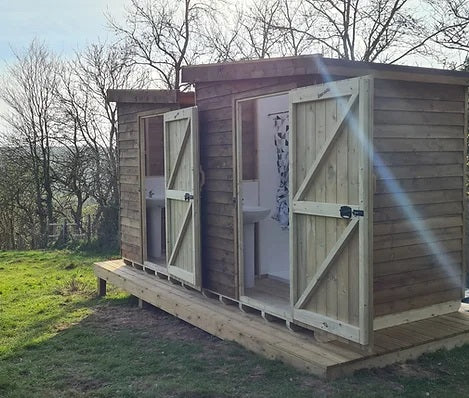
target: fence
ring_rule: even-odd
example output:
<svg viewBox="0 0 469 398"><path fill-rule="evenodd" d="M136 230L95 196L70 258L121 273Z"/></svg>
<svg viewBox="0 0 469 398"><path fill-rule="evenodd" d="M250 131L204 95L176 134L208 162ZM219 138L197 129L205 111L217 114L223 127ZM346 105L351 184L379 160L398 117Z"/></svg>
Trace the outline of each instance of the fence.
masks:
<svg viewBox="0 0 469 398"><path fill-rule="evenodd" d="M58 241L67 242L71 240L86 240L89 242L95 233L93 225L90 214L84 218L80 224L73 223L69 223L66 219L61 222L57 223L49 223L49 232L48 237L50 241L53 240Z"/></svg>

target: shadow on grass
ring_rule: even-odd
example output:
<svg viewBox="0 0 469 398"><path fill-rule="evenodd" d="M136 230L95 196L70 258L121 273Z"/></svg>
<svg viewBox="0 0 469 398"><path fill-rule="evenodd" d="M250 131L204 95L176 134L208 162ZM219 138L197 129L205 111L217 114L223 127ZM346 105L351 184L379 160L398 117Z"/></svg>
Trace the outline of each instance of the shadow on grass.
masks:
<svg viewBox="0 0 469 398"><path fill-rule="evenodd" d="M98 304L104 302L108 306L127 306L136 305L137 301L134 297L130 296L115 297L111 299L103 300L95 295L88 297L80 295L71 295L63 298L60 294L56 294L57 300L64 299L51 315L46 315L48 311L39 310L40 319L28 324L17 332L13 329L11 333L18 333L19 337L11 342L7 350L0 350L0 359L7 359L16 355L20 351L24 349L29 349L47 340L57 333L67 329L92 314ZM8 324L4 329L8 330Z"/></svg>
<svg viewBox="0 0 469 398"><path fill-rule="evenodd" d="M93 312L76 325L60 331L53 337L15 352L0 361L0 397L34 396L38 397L61 396L86 396L113 397L117 396L140 397L169 396L174 397L225 397L254 396L285 397L293 390L297 396L308 396L303 388L293 387L297 374L295 370L280 363L260 358L236 345L219 340L159 310L142 311L132 307L130 299L99 301ZM77 304L74 309L96 304L96 299ZM61 320L59 315L46 321L50 322ZM46 327L42 322L36 327ZM28 383L22 382L27 377Z"/></svg>
<svg viewBox="0 0 469 398"><path fill-rule="evenodd" d="M6 358L0 360L0 396L7 398L18 397L117 397L255 397L395 397L434 396L467 396L469 382L464 370L469 362L469 346L449 352L444 351L426 356L422 361L376 370L359 372L356 376L329 383L300 372L279 362L267 360L245 350L236 344L222 341L158 309L139 310L135 307L136 301L130 298L99 299L94 297L69 307L69 311L91 308L93 312L74 325L68 325L49 338L15 351ZM34 325L35 328L47 327L64 318L62 313Z"/></svg>

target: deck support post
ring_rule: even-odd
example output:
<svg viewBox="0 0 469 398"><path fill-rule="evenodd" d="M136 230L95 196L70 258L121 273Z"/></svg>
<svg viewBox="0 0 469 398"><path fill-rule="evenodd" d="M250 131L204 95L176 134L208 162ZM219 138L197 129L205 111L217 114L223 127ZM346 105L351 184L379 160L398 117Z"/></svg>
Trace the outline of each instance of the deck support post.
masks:
<svg viewBox="0 0 469 398"><path fill-rule="evenodd" d="M98 277L97 280L97 292L99 297L102 297L106 295L106 280Z"/></svg>

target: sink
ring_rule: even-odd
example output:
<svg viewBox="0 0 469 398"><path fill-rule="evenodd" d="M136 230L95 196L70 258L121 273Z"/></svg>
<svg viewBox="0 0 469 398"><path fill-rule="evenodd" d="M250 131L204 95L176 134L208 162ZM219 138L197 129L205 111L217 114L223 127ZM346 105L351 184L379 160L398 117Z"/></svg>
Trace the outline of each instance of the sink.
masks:
<svg viewBox="0 0 469 398"><path fill-rule="evenodd" d="M152 208L161 207L159 208L165 207L165 197L163 196L155 196L151 198L146 197L146 203L147 207Z"/></svg>
<svg viewBox="0 0 469 398"><path fill-rule="evenodd" d="M245 224L253 224L262 220L266 218L269 214L271 210L268 208L257 206L253 206L243 205L243 220Z"/></svg>

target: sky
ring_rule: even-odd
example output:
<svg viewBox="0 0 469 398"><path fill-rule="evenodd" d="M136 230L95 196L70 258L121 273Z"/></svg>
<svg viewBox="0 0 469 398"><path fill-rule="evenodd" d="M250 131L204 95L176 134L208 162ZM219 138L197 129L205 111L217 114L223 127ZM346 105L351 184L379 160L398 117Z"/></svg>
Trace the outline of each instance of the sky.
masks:
<svg viewBox="0 0 469 398"><path fill-rule="evenodd" d="M124 6L129 0L0 0L0 70L5 67L5 63L13 61L13 54L12 49L21 50L29 45L34 38L42 40L53 50L57 53L64 56L72 55L75 50L84 46L88 43L96 41L98 37L104 40L109 34L106 24L107 22L105 14L109 13L119 20L124 16Z"/></svg>
<svg viewBox="0 0 469 398"><path fill-rule="evenodd" d="M130 0L0 0L0 76L6 69L7 65L14 62L14 51L20 52L24 49L36 38L44 42L52 50L59 55L66 57L73 56L74 52L90 43L95 42L98 38L105 40L110 34L107 27L106 13L118 20L124 19L125 6ZM0 100L0 112L6 109L6 105Z"/></svg>

